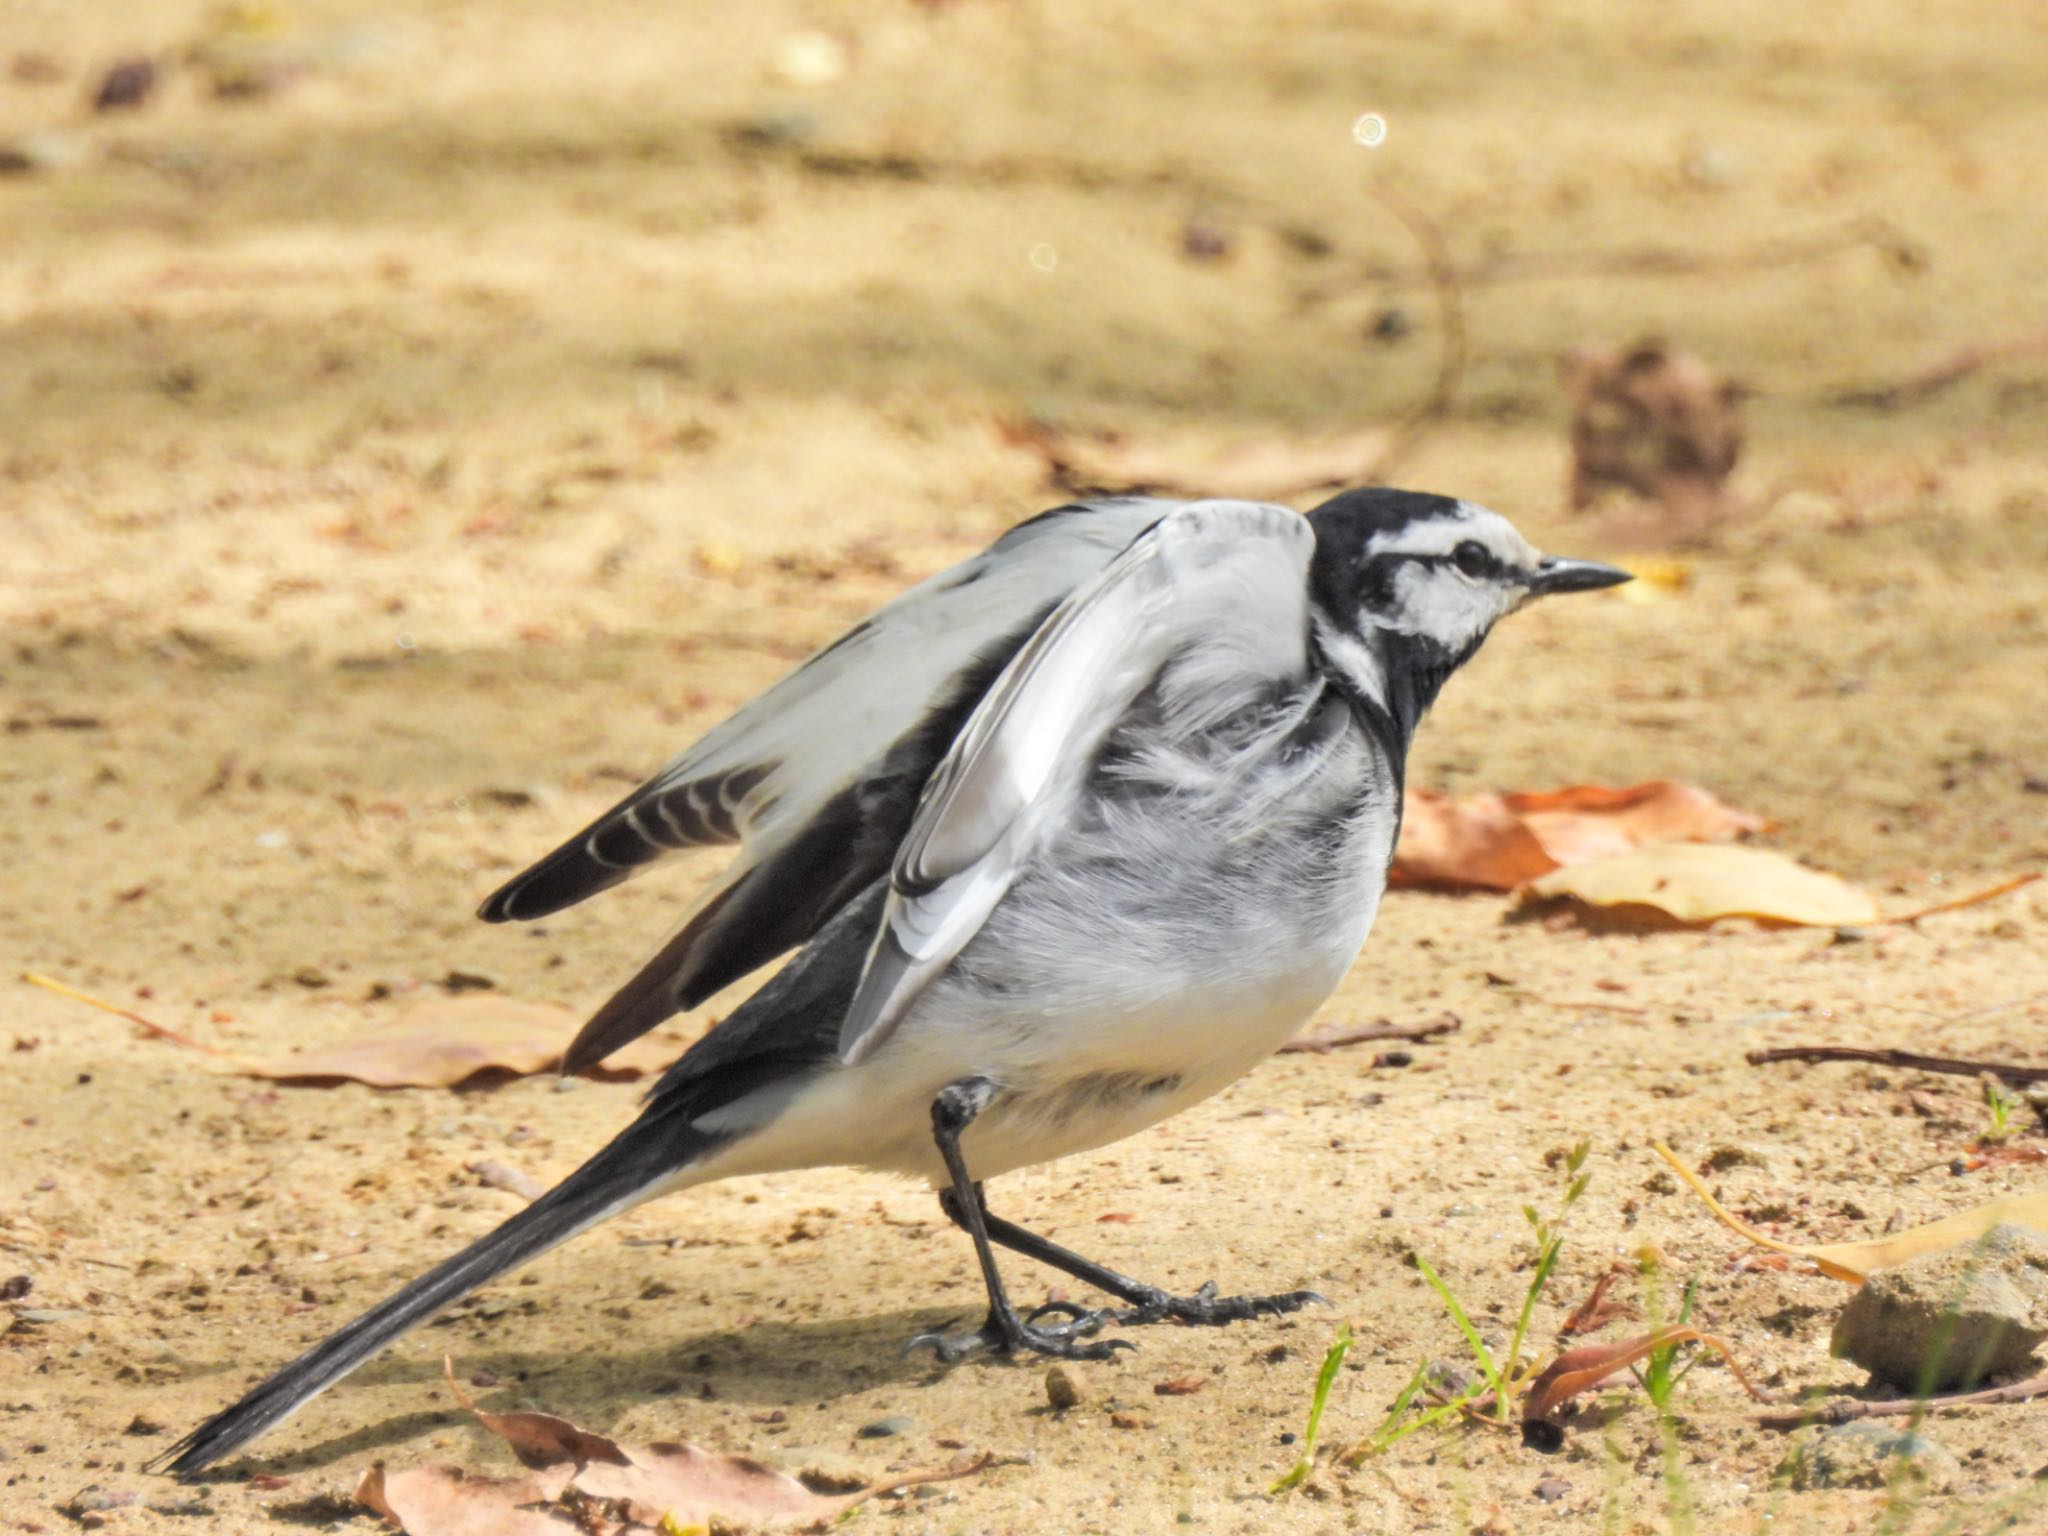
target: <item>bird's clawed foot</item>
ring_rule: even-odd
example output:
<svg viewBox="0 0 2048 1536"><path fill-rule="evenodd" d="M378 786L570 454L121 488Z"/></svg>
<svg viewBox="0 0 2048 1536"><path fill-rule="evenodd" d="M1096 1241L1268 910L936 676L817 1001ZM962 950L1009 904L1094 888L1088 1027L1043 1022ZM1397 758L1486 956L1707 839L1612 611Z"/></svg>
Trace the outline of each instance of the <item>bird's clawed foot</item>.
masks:
<svg viewBox="0 0 2048 1536"><path fill-rule="evenodd" d="M1118 1351L1136 1348L1128 1340L1088 1340L1117 1315L1105 1310L1088 1310L1066 1301L1047 1302L1021 1318L1012 1308L993 1309L979 1330L955 1333L929 1332L914 1337L905 1346L905 1354L929 1346L941 1363L951 1363L983 1350L999 1354L1033 1353L1062 1359L1099 1360L1109 1359ZM1065 1321L1048 1324L1038 1322L1049 1315L1060 1315Z"/></svg>
<svg viewBox="0 0 2048 1536"><path fill-rule="evenodd" d="M1310 1289L1270 1295L1217 1296L1214 1281L1203 1284L1193 1296L1174 1296L1161 1290L1144 1294L1133 1306L1115 1314L1119 1322L1132 1325L1172 1320L1198 1325L1215 1326L1296 1312L1309 1304L1330 1305L1327 1298Z"/></svg>

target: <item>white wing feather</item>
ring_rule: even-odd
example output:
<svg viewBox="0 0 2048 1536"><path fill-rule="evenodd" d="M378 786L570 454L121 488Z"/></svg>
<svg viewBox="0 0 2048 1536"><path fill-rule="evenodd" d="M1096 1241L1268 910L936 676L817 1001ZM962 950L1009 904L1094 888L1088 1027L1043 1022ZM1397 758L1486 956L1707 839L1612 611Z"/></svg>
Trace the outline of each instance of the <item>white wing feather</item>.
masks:
<svg viewBox="0 0 2048 1536"><path fill-rule="evenodd" d="M1164 517L1056 608L991 688L930 780L895 862L892 893L866 971L840 1032L839 1054L850 1065L880 1046L925 986L972 939L1052 828L1069 814L1100 749L1131 706L1168 665L1192 687L1176 687L1178 696L1242 704L1248 687L1300 674L1306 665L1307 571L1315 540L1307 522L1289 509L1257 503L1219 501L1186 504Z"/></svg>
<svg viewBox="0 0 2048 1536"><path fill-rule="evenodd" d="M777 844L874 762L937 701L941 692L973 656L1093 573L1175 503L1125 498L1093 504L1087 511L1024 525L972 560L920 583L876 613L867 623L750 702L659 773L648 788L664 787L764 763L775 765L741 803L734 816L747 845Z"/></svg>
<svg viewBox="0 0 2048 1536"><path fill-rule="evenodd" d="M1180 502L1115 497L1050 513L1011 530L986 551L915 586L761 694L670 762L644 785L485 901L482 914L492 921L544 915L593 894L678 849L738 841L742 854L706 899L712 899L793 842L843 790L883 769L893 748L945 699L979 655L1009 638L1110 560L1146 527Z"/></svg>

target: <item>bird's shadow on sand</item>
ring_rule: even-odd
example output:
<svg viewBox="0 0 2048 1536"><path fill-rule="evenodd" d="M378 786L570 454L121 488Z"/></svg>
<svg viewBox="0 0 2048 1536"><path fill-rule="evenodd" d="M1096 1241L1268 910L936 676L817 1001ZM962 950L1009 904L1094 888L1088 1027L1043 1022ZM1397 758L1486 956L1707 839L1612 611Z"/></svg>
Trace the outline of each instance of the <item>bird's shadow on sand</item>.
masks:
<svg viewBox="0 0 2048 1536"><path fill-rule="evenodd" d="M449 1341L457 1378L481 1408L496 1411L538 1407L603 1433L629 1409L648 1402L673 1401L674 1417L650 1438L689 1439L696 1431L690 1405L706 1399L773 1410L801 1403L821 1406L886 1383L930 1383L954 1367L940 1365L928 1350L905 1352L906 1341L929 1330L973 1325L980 1318L957 1311L919 1309L860 1318L802 1323L764 1320L741 1329L712 1330L676 1337L644 1349L508 1350L468 1351ZM417 1386L434 1408L387 1417L285 1454L246 1453L206 1471L200 1482L239 1482L259 1473L281 1476L369 1464L383 1450L469 1421L449 1396L439 1356L375 1361L332 1391L341 1398L354 1386ZM981 1355L961 1364L969 1365L1001 1358Z"/></svg>

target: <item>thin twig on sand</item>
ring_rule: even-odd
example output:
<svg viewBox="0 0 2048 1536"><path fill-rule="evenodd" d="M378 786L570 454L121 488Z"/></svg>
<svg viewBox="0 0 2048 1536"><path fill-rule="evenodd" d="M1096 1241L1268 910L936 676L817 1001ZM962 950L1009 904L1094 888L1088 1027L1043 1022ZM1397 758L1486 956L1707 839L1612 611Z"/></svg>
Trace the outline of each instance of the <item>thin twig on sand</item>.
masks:
<svg viewBox="0 0 2048 1536"><path fill-rule="evenodd" d="M219 1047L210 1045L155 1022L132 1011L34 972L22 972L20 980L56 994L115 1015L133 1024L152 1036L192 1049L214 1055L231 1055Z"/></svg>
<svg viewBox="0 0 2048 1536"><path fill-rule="evenodd" d="M1990 1062L1929 1055L1895 1049L1814 1045L1762 1049L1749 1052L1745 1058L1752 1066L1784 1061L1818 1062L1831 1061L1859 1061L1900 1068L1974 1077L1990 1074L2005 1082L2022 1085L2048 1082L2048 1068L2011 1063Z"/></svg>
<svg viewBox="0 0 2048 1536"><path fill-rule="evenodd" d="M1892 222L1876 216L1862 216L1810 233L1775 236L1724 250L1677 247L1505 253L1453 269L1458 282L1467 287L1586 277L1663 276L1760 270L1805 264L1853 249L1875 248L1900 270L1917 270L1926 264L1926 252ZM1311 292L1310 299L1327 299L1341 290L1367 284L1410 283L1436 279L1431 269L1416 270L1374 265Z"/></svg>
<svg viewBox="0 0 2048 1536"><path fill-rule="evenodd" d="M1884 920L1889 925L1913 925L1924 918L1965 909L1983 904L2039 881L2043 875L2035 872L2015 877L1967 895Z"/></svg>
<svg viewBox="0 0 2048 1536"><path fill-rule="evenodd" d="M1461 1020L1450 1013L1439 1018L1416 1024L1402 1024L1384 1019L1357 1025L1330 1025L1296 1037L1279 1047L1281 1053L1326 1054L1333 1049L1358 1043L1381 1040L1423 1041L1461 1029Z"/></svg>
<svg viewBox="0 0 2048 1536"><path fill-rule="evenodd" d="M1757 1415L1756 1422L1762 1428L1791 1431L1817 1424L1834 1425L1867 1418L1913 1415L1924 1411L2021 1402L2048 1395L2048 1375L2039 1375L2004 1386L1960 1394L1874 1401L1836 1399L1795 1410L1777 1410Z"/></svg>
<svg viewBox="0 0 2048 1536"><path fill-rule="evenodd" d="M1832 393L1834 403L1891 411L1918 403L1987 368L2048 353L2048 328L2016 338L1964 346L1896 380L1885 383L1843 387Z"/></svg>

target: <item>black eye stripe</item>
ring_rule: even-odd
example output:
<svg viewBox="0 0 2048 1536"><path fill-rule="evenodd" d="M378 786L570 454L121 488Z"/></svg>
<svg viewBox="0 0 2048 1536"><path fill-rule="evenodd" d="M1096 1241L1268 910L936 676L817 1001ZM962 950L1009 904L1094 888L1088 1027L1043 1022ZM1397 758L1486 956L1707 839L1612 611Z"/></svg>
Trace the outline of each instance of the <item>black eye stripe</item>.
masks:
<svg viewBox="0 0 2048 1536"><path fill-rule="evenodd" d="M1368 558L1360 568L1361 589L1368 585L1390 596L1393 570L1401 561L1437 567L1450 567L1474 579L1500 579L1506 574L1506 567L1492 552L1475 541L1466 540L1449 553L1425 553L1401 551L1382 551Z"/></svg>

